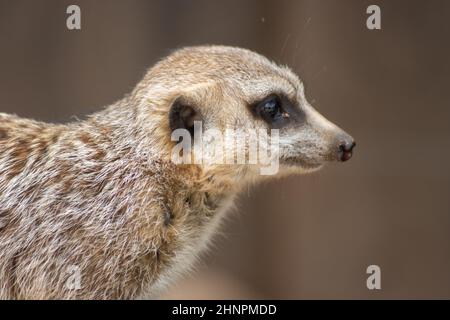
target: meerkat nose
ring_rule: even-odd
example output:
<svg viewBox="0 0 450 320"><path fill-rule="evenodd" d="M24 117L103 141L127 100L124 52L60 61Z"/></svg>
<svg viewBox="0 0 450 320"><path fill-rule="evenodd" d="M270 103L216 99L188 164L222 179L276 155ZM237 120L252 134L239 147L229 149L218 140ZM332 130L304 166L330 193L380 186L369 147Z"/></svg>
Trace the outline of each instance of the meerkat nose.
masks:
<svg viewBox="0 0 450 320"><path fill-rule="evenodd" d="M346 141L342 141L339 146L339 158L341 161L345 161L349 160L352 157L353 149L354 148L356 144L354 140L350 140Z"/></svg>

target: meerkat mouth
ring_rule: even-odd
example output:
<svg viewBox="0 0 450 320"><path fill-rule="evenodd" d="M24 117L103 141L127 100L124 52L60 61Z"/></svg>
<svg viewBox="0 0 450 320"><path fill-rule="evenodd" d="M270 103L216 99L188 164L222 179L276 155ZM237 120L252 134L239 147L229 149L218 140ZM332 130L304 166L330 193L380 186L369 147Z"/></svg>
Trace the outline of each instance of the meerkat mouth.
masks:
<svg viewBox="0 0 450 320"><path fill-rule="evenodd" d="M286 157L288 158L284 158L280 159L280 163L292 167L301 167L305 169L311 170L318 169L322 166L323 166L323 163L310 161L312 162L310 162L306 161L297 157Z"/></svg>

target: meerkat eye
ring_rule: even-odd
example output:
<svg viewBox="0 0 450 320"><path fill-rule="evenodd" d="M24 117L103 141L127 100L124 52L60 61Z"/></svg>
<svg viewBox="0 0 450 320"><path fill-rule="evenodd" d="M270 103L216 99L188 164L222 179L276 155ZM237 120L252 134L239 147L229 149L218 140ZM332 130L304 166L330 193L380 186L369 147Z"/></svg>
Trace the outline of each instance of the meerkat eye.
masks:
<svg viewBox="0 0 450 320"><path fill-rule="evenodd" d="M280 111L280 107L279 102L276 98L271 98L264 103L262 112L272 118L276 116Z"/></svg>
<svg viewBox="0 0 450 320"><path fill-rule="evenodd" d="M268 122L272 122L276 120L280 117L282 116L282 110L280 98L274 95L272 95L267 98L258 104L257 109L257 114L259 114L264 120Z"/></svg>

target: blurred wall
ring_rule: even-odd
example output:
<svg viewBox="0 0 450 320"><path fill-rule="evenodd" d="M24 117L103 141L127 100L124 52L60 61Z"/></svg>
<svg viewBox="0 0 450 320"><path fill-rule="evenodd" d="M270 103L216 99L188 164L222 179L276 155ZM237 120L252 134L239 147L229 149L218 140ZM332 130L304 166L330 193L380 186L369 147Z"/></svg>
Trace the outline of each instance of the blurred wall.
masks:
<svg viewBox="0 0 450 320"><path fill-rule="evenodd" d="M61 122L85 115L120 98L132 89L150 66L173 49L187 45L210 43L242 46L262 53L278 62L289 65L305 80L308 98L320 112L352 134L358 140L355 155L349 163L332 165L313 175L286 179L261 186L241 196L238 210L232 213L215 246L200 262L198 271L172 287L167 298L450 298L450 125L450 95L448 87L450 74L450 31L447 19L450 9L449 1L311 1L264 0L226 1L137 1L67 1L63 0L29 1L0 0L0 111L47 121ZM70 4L78 4L82 11L82 31L68 31L65 26L65 9ZM382 11L382 30L370 31L365 26L367 5L379 4ZM366 266L378 264L382 272L382 291L369 291L366 287Z"/></svg>

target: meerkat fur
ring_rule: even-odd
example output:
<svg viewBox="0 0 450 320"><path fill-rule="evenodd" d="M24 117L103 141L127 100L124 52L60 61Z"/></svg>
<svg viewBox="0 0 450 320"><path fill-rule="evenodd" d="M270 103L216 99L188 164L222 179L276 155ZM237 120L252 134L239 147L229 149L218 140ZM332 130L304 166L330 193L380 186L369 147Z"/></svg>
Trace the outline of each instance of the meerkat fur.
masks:
<svg viewBox="0 0 450 320"><path fill-rule="evenodd" d="M243 165L176 165L171 160L171 150L176 143L171 138L171 131L193 121L185 116L201 120L205 128L224 128L228 126L269 129L272 125L252 111L252 107L272 94L281 95L289 104L290 113L283 114L282 125L275 125L280 131L280 171L276 176L305 173L319 168L326 161L339 159L338 141L351 138L312 108L305 98L302 82L288 67L280 66L249 50L223 46L200 46L180 49L158 62L126 97L83 120L65 124L49 124L0 113L0 299L129 299L155 297L180 275L191 269L199 253L203 252L235 198L248 184L271 178L258 175L257 166ZM75 288L68 286L73 269L79 271L81 287Z"/></svg>

